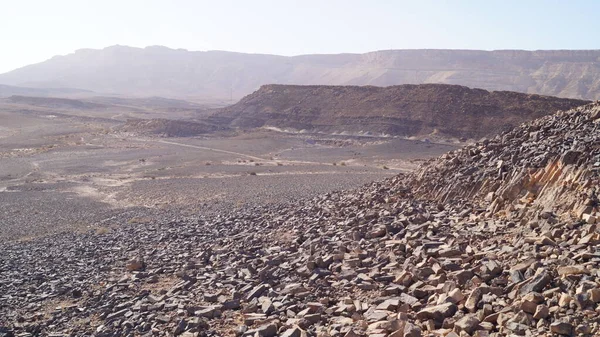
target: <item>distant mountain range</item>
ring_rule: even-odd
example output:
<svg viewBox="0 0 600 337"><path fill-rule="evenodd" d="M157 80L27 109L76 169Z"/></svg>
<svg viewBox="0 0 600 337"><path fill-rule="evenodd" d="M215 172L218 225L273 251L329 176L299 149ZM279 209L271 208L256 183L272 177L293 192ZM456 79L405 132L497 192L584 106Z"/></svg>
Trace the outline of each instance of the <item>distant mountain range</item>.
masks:
<svg viewBox="0 0 600 337"><path fill-rule="evenodd" d="M144 48L113 46L101 50L83 49L65 56L56 56L44 62L31 65L0 75L0 83L37 88L79 88L105 94L114 94L187 98L239 98L254 91L264 84L359 85L387 86L391 85L431 83L457 84L491 90L505 90L573 98L600 99L600 50L519 51L515 50L489 51L465 50L397 50L379 51L362 54L306 55L291 57L218 51L190 51L157 46Z"/></svg>

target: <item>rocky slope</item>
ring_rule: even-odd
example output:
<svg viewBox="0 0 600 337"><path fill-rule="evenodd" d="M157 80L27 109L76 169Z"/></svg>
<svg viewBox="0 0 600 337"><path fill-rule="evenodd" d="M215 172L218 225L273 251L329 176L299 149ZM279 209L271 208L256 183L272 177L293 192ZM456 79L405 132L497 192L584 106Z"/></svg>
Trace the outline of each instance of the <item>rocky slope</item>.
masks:
<svg viewBox="0 0 600 337"><path fill-rule="evenodd" d="M523 122L561 110L565 110L587 103L585 101L501 91L490 92L480 89L472 89L458 85L424 84L385 87L333 86L307 86L267 85L233 105L219 110L215 115L221 121L238 127L257 127L268 126L286 129L301 130L305 129L313 131L382 134L407 137L412 136L425 136L435 134L448 137L478 138L496 133L503 129L509 129Z"/></svg>
<svg viewBox="0 0 600 337"><path fill-rule="evenodd" d="M597 336L600 332L600 234L597 229L598 203L592 189L598 185L598 103L531 122L491 140L451 153L431 163L412 176L399 176L350 191L331 193L290 205L285 204L236 210L220 215L129 224L96 232L68 234L24 242L7 242L0 246L0 304L0 335L20 334L121 336L128 335L161 336L372 336L408 337L427 336ZM519 193L482 198L490 191L502 191L511 185L522 166L530 171L535 183L544 181L534 201L543 199L544 189L560 192L550 206L522 218L519 205L507 209L505 202L517 199ZM559 206L566 215L580 206L562 200L578 200L586 194L582 216L561 217L552 206ZM486 210L496 204L502 206L503 214ZM561 169L545 172L551 162Z"/></svg>
<svg viewBox="0 0 600 337"><path fill-rule="evenodd" d="M102 93L137 95L156 95L168 97L187 97L240 98L254 91L262 85L272 83L287 84L336 85L369 85L384 86L404 84L439 83L456 84L493 90L506 90L573 98L600 99L600 50L525 51L513 50L486 51L470 50L397 50L379 51L362 54L306 55L291 57L237 53L218 51L199 52L180 49L176 50L158 46L143 48L113 46L100 50L84 49L65 56L57 56L44 62L28 66L0 75L0 83L36 87L66 87L87 89Z"/></svg>
<svg viewBox="0 0 600 337"><path fill-rule="evenodd" d="M509 215L516 212L519 218L528 217L543 211L554 216L582 218L587 222L598 203L597 195L600 184L600 104L596 103L541 118L479 143L443 155L442 160L433 161L423 166L411 179L410 183L419 196L442 202L448 202L455 199L490 201L488 208L491 213L503 212Z"/></svg>

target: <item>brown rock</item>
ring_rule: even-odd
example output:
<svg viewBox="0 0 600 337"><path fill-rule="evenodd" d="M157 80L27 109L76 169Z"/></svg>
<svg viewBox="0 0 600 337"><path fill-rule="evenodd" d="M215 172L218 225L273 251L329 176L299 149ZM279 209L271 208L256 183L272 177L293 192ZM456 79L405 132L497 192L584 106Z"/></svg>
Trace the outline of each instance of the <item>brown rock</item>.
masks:
<svg viewBox="0 0 600 337"><path fill-rule="evenodd" d="M464 331L469 334L471 334L477 329L480 322L480 320L474 315L466 315L454 323L455 331L459 332Z"/></svg>
<svg viewBox="0 0 600 337"><path fill-rule="evenodd" d="M558 321L554 322L550 325L550 329L552 333L556 333L556 334L568 336L572 336L574 331L572 324L566 322L562 322Z"/></svg>
<svg viewBox="0 0 600 337"><path fill-rule="evenodd" d="M129 271L141 271L145 270L146 266L145 261L144 263L143 259L132 259L127 263L126 268Z"/></svg>
<svg viewBox="0 0 600 337"><path fill-rule="evenodd" d="M569 306L569 305L573 299L571 295L564 293L563 293L560 298L559 301L559 306L564 308Z"/></svg>
<svg viewBox="0 0 600 337"><path fill-rule="evenodd" d="M561 267L557 268L557 271L560 276L565 277L563 276L574 275L587 274L590 272L582 266L563 266L565 267Z"/></svg>
<svg viewBox="0 0 600 337"><path fill-rule="evenodd" d="M478 305L481 300L483 295L483 291L482 288L478 287L473 290L467 299L465 303L465 308L467 308L470 312L474 313L473 312L477 311Z"/></svg>
<svg viewBox="0 0 600 337"><path fill-rule="evenodd" d="M544 319L548 317L549 315L549 310L548 306L544 305L545 304L541 304L537 306L535 311L533 315L533 318L538 319Z"/></svg>
<svg viewBox="0 0 600 337"><path fill-rule="evenodd" d="M404 330L404 337L420 337L422 336L422 332L420 328L419 327L415 325L410 323L406 323Z"/></svg>
<svg viewBox="0 0 600 337"><path fill-rule="evenodd" d="M425 320L432 319L438 322L442 322L444 318L453 316L457 310L457 306L453 303L448 302L443 304L431 307L426 308L417 313L417 319L424 321Z"/></svg>
<svg viewBox="0 0 600 337"><path fill-rule="evenodd" d="M527 313L532 314L534 314L538 305L534 302L529 300L524 300L521 302L520 309Z"/></svg>
<svg viewBox="0 0 600 337"><path fill-rule="evenodd" d="M599 303L600 301L600 288L596 288L588 290L589 297L591 301L595 303Z"/></svg>

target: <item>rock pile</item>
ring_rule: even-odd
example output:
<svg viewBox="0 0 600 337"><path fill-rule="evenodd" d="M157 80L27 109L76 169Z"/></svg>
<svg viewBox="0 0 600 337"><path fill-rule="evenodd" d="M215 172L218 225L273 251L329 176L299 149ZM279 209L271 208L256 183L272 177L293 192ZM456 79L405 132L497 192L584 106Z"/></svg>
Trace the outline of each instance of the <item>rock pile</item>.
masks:
<svg viewBox="0 0 600 337"><path fill-rule="evenodd" d="M454 185L459 193L435 184L455 184L483 177L503 188L514 174L510 166L528 161L544 170L555 158L549 155L545 159L536 155L545 146L566 144L564 149L552 148L563 161L561 170L543 186L553 189L566 172L587 172L593 183L597 147L597 104L540 120L517 129L539 133L538 143L533 141L504 166L496 164L501 141L520 143L517 131L452 154L420 171L417 181L430 187L421 187L402 175L352 191L329 193L298 204L251 208L206 218L200 217L174 221L159 221L149 224L127 224L106 233L68 234L24 242L8 242L0 246L0 336L80 336L289 336L378 336L405 337L428 336L594 336L600 334L600 250L600 234L593 219L596 206L590 193L586 219L563 219L548 209L524 224L507 215L521 211L511 199L486 198L483 182L476 193L468 186ZM469 179L463 170L468 164L456 165L462 176L449 174L455 171L443 169L477 149L480 163ZM563 183L562 199L571 191L586 192L591 186L576 188ZM427 201L425 188L440 194L439 200ZM496 203L506 212L500 217L486 205ZM580 121L582 136L565 121ZM489 165L497 165L498 180L491 180ZM561 127L572 132L551 133ZM481 200L469 201L472 196L482 196ZM552 206L568 207L567 203L556 203ZM567 151L580 151L577 157Z"/></svg>

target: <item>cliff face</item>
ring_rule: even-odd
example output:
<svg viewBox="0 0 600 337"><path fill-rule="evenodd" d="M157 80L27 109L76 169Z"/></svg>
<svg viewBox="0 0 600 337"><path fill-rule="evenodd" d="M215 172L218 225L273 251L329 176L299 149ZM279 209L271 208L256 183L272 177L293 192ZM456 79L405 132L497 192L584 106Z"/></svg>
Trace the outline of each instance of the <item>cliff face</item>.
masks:
<svg viewBox="0 0 600 337"><path fill-rule="evenodd" d="M240 98L268 83L307 85L369 85L382 86L430 83L455 84L492 90L505 90L573 98L600 99L600 50L526 51L511 50L489 51L467 50L397 50L379 51L361 54L306 55L291 57L213 51L201 52L161 47L134 48L123 46L114 46L100 50L86 49L64 56L57 56L44 62L28 66L0 75L0 83L41 88L56 87L80 88L103 93L172 97Z"/></svg>
<svg viewBox="0 0 600 337"><path fill-rule="evenodd" d="M564 110L587 103L585 101L509 92L491 92L454 85L425 84L423 85L406 85L386 87L330 86L305 86L265 85L252 94L245 97L236 104L220 110L215 116L225 122L238 127L260 127L267 126L300 130L381 134L400 136L424 136L434 134L454 137L477 138L490 135L532 119L560 110Z"/></svg>

